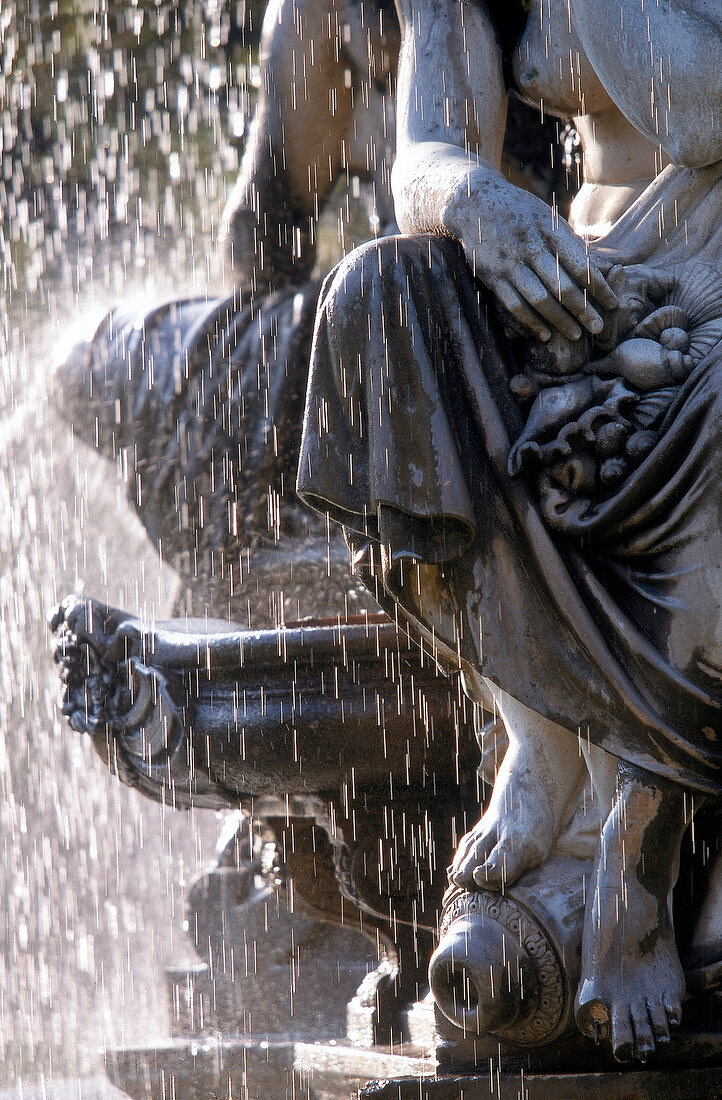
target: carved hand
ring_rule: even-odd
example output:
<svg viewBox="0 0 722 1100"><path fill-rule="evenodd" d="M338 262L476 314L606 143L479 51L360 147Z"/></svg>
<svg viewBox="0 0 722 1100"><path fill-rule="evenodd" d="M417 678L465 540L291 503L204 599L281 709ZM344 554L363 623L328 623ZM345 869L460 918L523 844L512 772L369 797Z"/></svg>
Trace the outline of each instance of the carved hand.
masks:
<svg viewBox="0 0 722 1100"><path fill-rule="evenodd" d="M583 328L594 334L603 329L603 318L590 300L590 294L603 307L613 310L618 303L600 268L590 260L583 241L575 235L564 219L555 214L543 201L511 184L490 168L473 168L448 205L442 217L445 229L461 241L473 271L495 294L501 303L518 322L542 340L549 340L552 326L572 341L580 339Z"/></svg>

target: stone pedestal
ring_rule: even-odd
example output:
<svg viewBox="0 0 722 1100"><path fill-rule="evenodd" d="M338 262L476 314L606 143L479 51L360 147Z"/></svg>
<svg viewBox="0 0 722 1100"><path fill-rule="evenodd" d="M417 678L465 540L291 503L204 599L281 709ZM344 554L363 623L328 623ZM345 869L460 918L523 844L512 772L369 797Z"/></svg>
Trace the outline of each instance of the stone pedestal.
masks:
<svg viewBox="0 0 722 1100"><path fill-rule="evenodd" d="M152 630L134 618L92 601L69 600L57 612L58 656L66 686L64 710L75 729L87 731L123 780L174 805L243 807L254 828L235 831L222 845L217 866L190 889L188 927L201 963L169 973L174 1041L155 1050L117 1052L110 1064L111 1078L133 1095L150 1097L187 1073L214 1092L227 1047L252 1063L261 1044L288 1052L299 1042L379 1044L398 1050L429 1016L408 1011L427 992L427 972L450 861L458 839L479 813L478 746L472 711L455 678L443 677L435 663L382 613L346 621L298 623L275 631L245 632L219 623L157 624ZM266 1077L260 1095L269 1097Z"/></svg>
<svg viewBox="0 0 722 1100"><path fill-rule="evenodd" d="M488 1035L464 1042L440 1041L436 1048L437 1061L433 1073L421 1074L415 1072L367 1082L360 1091L360 1100L519 1100L665 1100L715 1100L722 1095L722 1046L717 1027L722 1009L722 996L711 992L686 1006L685 1020L668 1046L658 1048L647 1066L638 1061L621 1067L605 1044L598 1045L576 1032L553 1043L534 1049L515 1047Z"/></svg>
<svg viewBox="0 0 722 1100"><path fill-rule="evenodd" d="M638 1070L597 1073L593 1072L536 1074L532 1073L498 1073L491 1071L475 1076L444 1076L437 1078L410 1078L368 1082L360 1091L360 1100L461 1100L517 1100L523 1096L524 1100L690 1100L702 1097L712 1100L722 1095L722 1067L715 1066L707 1068L691 1067L672 1070Z"/></svg>
<svg viewBox="0 0 722 1100"><path fill-rule="evenodd" d="M346 1100L358 1094L368 1080L394 1073L411 1076L418 1086L418 1079L433 1073L433 1062L418 1057L378 1050L364 1051L345 1045L330 1043L252 1043L236 1037L209 1038L199 1040L171 1040L152 1048L127 1049L109 1054L108 1074L137 1100L168 1100L171 1096L178 1100L287 1100Z"/></svg>

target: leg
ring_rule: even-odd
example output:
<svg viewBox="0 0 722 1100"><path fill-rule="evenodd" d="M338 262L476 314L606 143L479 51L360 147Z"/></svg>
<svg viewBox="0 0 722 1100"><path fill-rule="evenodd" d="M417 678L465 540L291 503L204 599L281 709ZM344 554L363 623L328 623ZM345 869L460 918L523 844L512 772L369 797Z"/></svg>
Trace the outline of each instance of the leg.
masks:
<svg viewBox="0 0 722 1100"><path fill-rule="evenodd" d="M509 747L497 776L488 808L476 826L462 838L454 859L451 877L456 884L499 889L506 883L512 883L526 870L544 862L569 815L585 766L576 738L572 734L534 712L492 685L488 685L494 695L509 737Z"/></svg>
<svg viewBox="0 0 722 1100"><path fill-rule="evenodd" d="M595 745L582 743L582 751L591 779L594 797L598 807L599 831L604 825L616 799L617 787L618 758Z"/></svg>
<svg viewBox="0 0 722 1100"><path fill-rule="evenodd" d="M681 840L687 824L684 790L625 762L619 762L617 796L605 824L588 900L583 940L582 977L577 998L577 1023L584 1034L610 1036L616 1059L645 1058L655 1047L656 1042L668 1042L670 1024L679 1024L685 985L683 972L677 952L672 921L671 896L678 872Z"/></svg>

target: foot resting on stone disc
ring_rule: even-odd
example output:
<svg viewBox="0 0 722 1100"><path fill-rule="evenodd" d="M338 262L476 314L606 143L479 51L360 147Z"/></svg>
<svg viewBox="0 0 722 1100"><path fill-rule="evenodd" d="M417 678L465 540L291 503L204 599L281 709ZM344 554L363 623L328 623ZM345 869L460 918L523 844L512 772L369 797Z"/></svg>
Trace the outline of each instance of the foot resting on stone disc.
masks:
<svg viewBox="0 0 722 1100"><path fill-rule="evenodd" d="M499 690L493 689L509 738L509 747L496 778L489 806L477 824L462 839L455 855L450 874L451 881L460 887L498 889L514 882L526 870L541 865L547 857L570 812L572 797L576 796L585 768L574 736Z"/></svg>

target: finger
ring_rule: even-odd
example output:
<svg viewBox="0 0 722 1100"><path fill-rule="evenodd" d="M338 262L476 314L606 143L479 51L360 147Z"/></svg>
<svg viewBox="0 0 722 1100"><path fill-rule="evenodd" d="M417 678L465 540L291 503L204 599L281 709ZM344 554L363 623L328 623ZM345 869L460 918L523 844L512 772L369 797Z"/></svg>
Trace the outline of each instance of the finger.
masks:
<svg viewBox="0 0 722 1100"><path fill-rule="evenodd" d="M669 1023L676 1026L680 1024L682 1016L681 1005L679 999L676 995L669 993L665 991L662 997L663 1003L668 1015Z"/></svg>
<svg viewBox="0 0 722 1100"><path fill-rule="evenodd" d="M587 329L594 334L601 332L604 326L603 319L590 303L588 297L570 277L562 265L548 253L542 253L533 263L533 268L543 284L548 288L568 311Z"/></svg>
<svg viewBox="0 0 722 1100"><path fill-rule="evenodd" d="M570 241L556 238L549 242L552 253L556 255L563 266L580 287L586 288L599 303L606 308L612 310L616 308L619 303L616 295L602 274L597 265L593 263L588 253L581 242L575 239Z"/></svg>
<svg viewBox="0 0 722 1100"><path fill-rule="evenodd" d="M587 277L592 296L603 306L609 310L615 310L619 304L619 299L607 281L597 267L589 260L587 268Z"/></svg>
<svg viewBox="0 0 722 1100"><path fill-rule="evenodd" d="M551 336L551 332L543 323L541 319L507 280L502 279L495 283L491 288L503 306L514 318L518 322L544 342L548 341Z"/></svg>
<svg viewBox="0 0 722 1100"><path fill-rule="evenodd" d="M582 330L573 317L564 308L530 268L522 267L517 270L512 277L513 284L525 300L531 306L555 328L571 340L578 340L582 334Z"/></svg>

